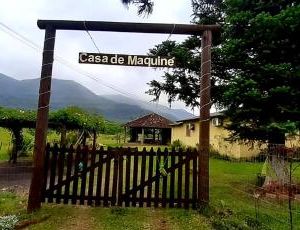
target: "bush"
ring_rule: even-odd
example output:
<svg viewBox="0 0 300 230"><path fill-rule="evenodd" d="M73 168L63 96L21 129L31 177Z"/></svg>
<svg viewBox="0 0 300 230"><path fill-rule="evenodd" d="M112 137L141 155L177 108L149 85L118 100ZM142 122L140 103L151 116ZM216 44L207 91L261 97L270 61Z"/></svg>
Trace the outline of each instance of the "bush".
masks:
<svg viewBox="0 0 300 230"><path fill-rule="evenodd" d="M20 156L26 156L31 152L32 152L34 145L34 137L31 135L29 134L25 134L27 135L23 135L23 140L21 145Z"/></svg>
<svg viewBox="0 0 300 230"><path fill-rule="evenodd" d="M0 229L3 230L10 230L14 229L16 224L17 224L18 220L17 216L15 215L11 215L7 216L4 216L0 217Z"/></svg>
<svg viewBox="0 0 300 230"><path fill-rule="evenodd" d="M66 143L70 144L74 144L72 145L76 144L77 140L78 142L78 134L74 131L70 132L69 132L66 137Z"/></svg>
<svg viewBox="0 0 300 230"><path fill-rule="evenodd" d="M178 139L174 141L173 141L170 147L173 149L177 150L181 149L185 150L186 148L186 146Z"/></svg>

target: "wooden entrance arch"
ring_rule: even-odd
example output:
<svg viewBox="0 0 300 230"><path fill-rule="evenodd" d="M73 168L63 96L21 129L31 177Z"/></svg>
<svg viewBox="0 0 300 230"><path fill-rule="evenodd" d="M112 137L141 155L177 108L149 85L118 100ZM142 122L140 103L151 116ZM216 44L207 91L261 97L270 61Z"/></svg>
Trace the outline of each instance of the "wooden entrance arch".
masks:
<svg viewBox="0 0 300 230"><path fill-rule="evenodd" d="M47 133L49 108L54 51L56 30L80 30L120 32L145 33L156 33L169 34L171 30L173 34L198 35L202 36L201 42L202 50L201 59L200 94L200 111L199 150L199 154L198 199L198 204L207 204L209 201L209 128L210 92L211 70L211 50L212 32L216 31L220 29L220 25L203 25L181 24L140 23L116 22L92 21L76 21L54 20L37 20L38 27L45 30L45 34L40 84L35 139L33 172L29 194L28 205L27 209L30 212L40 208L42 197L41 191L43 183L43 176Z"/></svg>

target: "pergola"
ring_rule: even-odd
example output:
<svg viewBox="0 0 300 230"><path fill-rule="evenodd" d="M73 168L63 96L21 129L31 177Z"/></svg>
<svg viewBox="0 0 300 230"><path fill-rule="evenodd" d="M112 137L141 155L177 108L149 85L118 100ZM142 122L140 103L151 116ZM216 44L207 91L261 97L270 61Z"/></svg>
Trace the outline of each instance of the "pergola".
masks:
<svg viewBox="0 0 300 230"><path fill-rule="evenodd" d="M15 118L1 118L0 121L0 127L6 128L11 130L16 140L14 143L13 151L12 154L11 159L13 163L16 163L17 159L17 154L19 150L20 146L17 145L19 144L22 139L22 129L35 129L36 127L36 122L35 118L30 119L28 118L21 119ZM89 128L79 123L71 122L67 120L61 121L51 121L51 119L50 118L48 125L49 128L55 130L59 130L61 134L61 138L60 142L61 146L66 144L66 137L67 131L77 130L81 130L84 129L85 131L93 133L93 147L95 147L96 143L97 134L97 130L92 128ZM83 139L83 142L85 142L85 139Z"/></svg>
<svg viewBox="0 0 300 230"><path fill-rule="evenodd" d="M130 137L130 142L139 142L142 144L146 143L153 144L167 144L171 139L171 129L170 124L172 124L172 121L155 113L152 113L136 119L129 122L124 125L125 131L125 135L126 133L126 129L129 129ZM150 138L149 136L150 133Z"/></svg>

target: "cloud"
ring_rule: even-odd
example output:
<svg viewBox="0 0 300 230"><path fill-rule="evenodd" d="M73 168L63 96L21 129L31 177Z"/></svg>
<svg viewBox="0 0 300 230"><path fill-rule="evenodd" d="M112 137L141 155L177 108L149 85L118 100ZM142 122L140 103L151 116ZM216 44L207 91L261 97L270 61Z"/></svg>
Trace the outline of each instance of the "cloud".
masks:
<svg viewBox="0 0 300 230"><path fill-rule="evenodd" d="M2 2L0 10L0 21L14 30L28 38L31 41L41 46L43 45L44 31L38 29L36 23L38 19L88 20L109 21L149 22L168 23L189 23L191 13L191 9L189 1L170 0L156 0L153 13L149 18L143 18L136 15L136 8L125 9L120 0L100 1L102 0L88 0L81 1L77 0L29 0L25 1L21 0L12 0ZM67 67L56 60L53 72L53 78L72 79L87 87L98 94L108 94L124 92L142 99L149 101L151 98L143 93L148 89L147 83L153 79L159 79L163 71L156 71L152 69L139 67L134 68L130 67L122 67L99 65L82 65L78 64L78 53L82 51L87 52L98 52L94 46L87 33L83 31L57 31L55 50L55 54L72 64L72 68ZM9 31L0 26L0 71L5 74L12 76L18 79L37 78L40 73L41 58L42 54L8 35ZM166 39L169 36L165 34L143 34L123 33L101 32L90 32L100 51L104 53L146 54L150 48ZM184 39L186 36L178 36L173 35L171 38L179 41ZM88 73L83 75L78 72L79 69Z"/></svg>

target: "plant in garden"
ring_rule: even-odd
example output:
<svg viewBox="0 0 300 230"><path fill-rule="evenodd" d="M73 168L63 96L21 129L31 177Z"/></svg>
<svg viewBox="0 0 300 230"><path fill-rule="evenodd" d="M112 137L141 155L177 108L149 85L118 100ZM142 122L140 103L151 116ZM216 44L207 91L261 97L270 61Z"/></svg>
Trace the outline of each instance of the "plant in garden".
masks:
<svg viewBox="0 0 300 230"><path fill-rule="evenodd" d="M178 138L177 140L174 140L171 145L170 147L173 149L174 147L175 150L184 149L187 147L182 143L182 140L181 142Z"/></svg>
<svg viewBox="0 0 300 230"><path fill-rule="evenodd" d="M15 229L15 225L16 225L18 221L18 217L15 215L7 215L9 216L4 216L0 217L0 229L3 230L10 230Z"/></svg>
<svg viewBox="0 0 300 230"><path fill-rule="evenodd" d="M23 139L21 149L21 155L23 156L27 156L29 152L32 152L34 145L34 136L33 136L29 133L23 134Z"/></svg>

